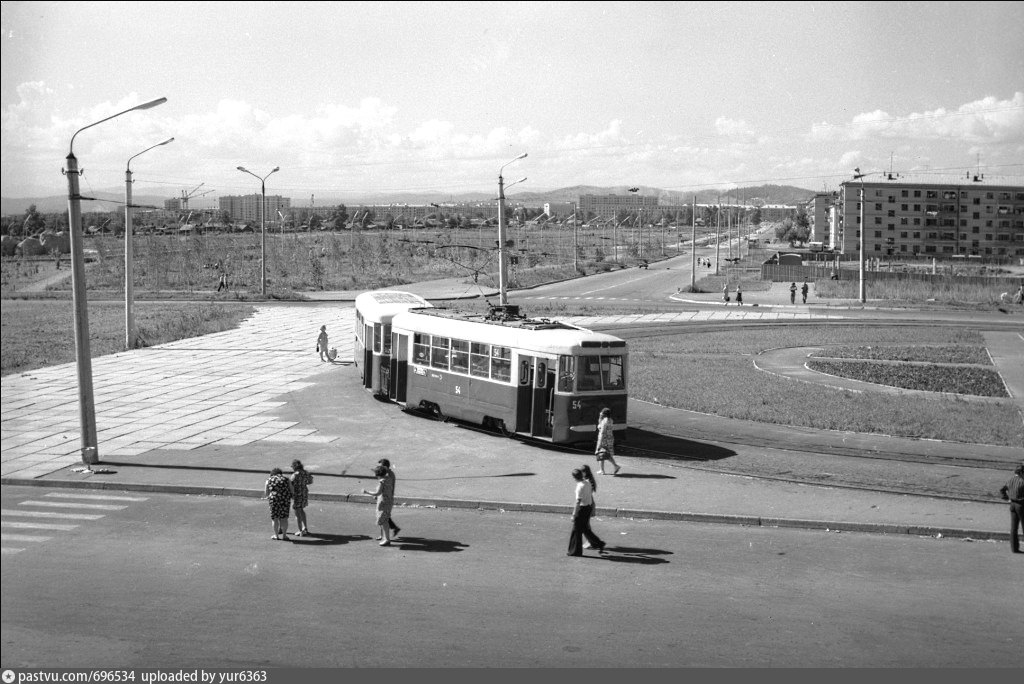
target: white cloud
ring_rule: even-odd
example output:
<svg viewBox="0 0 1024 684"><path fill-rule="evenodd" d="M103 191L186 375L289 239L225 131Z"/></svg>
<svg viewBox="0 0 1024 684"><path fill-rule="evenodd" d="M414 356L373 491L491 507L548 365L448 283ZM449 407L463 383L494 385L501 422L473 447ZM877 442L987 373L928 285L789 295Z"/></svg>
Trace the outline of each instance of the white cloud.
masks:
<svg viewBox="0 0 1024 684"><path fill-rule="evenodd" d="M810 142L832 142L898 138L932 141L948 141L999 144L1024 140L1024 92L1017 92L1010 100L988 97L964 104L952 111L944 108L898 116L879 110L857 114L849 123L835 125L823 123L814 125L806 137Z"/></svg>

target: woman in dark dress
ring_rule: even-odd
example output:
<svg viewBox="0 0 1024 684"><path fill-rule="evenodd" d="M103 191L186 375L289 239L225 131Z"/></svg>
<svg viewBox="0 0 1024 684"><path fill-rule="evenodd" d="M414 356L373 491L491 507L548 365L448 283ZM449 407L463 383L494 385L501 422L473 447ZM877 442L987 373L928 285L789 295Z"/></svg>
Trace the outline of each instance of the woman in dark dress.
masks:
<svg viewBox="0 0 1024 684"><path fill-rule="evenodd" d="M274 540L288 540L287 531L289 511L293 494L292 484L280 468L274 468L265 484L264 498L269 501L270 510L274 531L274 535L270 538Z"/></svg>

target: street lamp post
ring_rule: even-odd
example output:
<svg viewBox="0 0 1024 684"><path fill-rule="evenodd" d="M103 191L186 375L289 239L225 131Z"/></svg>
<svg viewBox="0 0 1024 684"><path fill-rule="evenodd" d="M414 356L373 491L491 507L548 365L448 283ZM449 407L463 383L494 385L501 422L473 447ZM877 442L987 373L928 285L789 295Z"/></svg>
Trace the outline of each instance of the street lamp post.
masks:
<svg viewBox="0 0 1024 684"><path fill-rule="evenodd" d="M125 258L125 349L134 349L137 345L137 336L135 330L133 311L133 232L132 211L134 207L132 203L132 172L130 166L133 159L157 147L165 145L173 141L173 136L136 154L129 158L126 166L125 217L125 234L124 238Z"/></svg>
<svg viewBox="0 0 1024 684"><path fill-rule="evenodd" d="M261 262L260 269L261 273L260 284L261 295L265 297L267 293L266 282L266 228L265 224L266 198L265 183L267 178L274 173L278 171L281 167L276 167L265 176L261 177L245 168L238 165L237 170L244 172L260 180L261 184Z"/></svg>
<svg viewBox="0 0 1024 684"><path fill-rule="evenodd" d="M865 235L866 229L864 217L865 192L863 179L866 174L861 174L859 167L854 169L854 179L860 181L859 204L859 283L859 299L862 304L866 304L865 258Z"/></svg>
<svg viewBox="0 0 1024 684"><path fill-rule="evenodd" d="M99 462L91 365L84 257L84 237L82 233L81 198L79 184L80 171L73 150L74 139L82 131L132 111L152 108L167 101L162 97L125 110L77 130L70 140L67 162L69 225L71 244L76 363L78 379L81 438L81 456L84 464L91 465Z"/></svg>
<svg viewBox="0 0 1024 684"><path fill-rule="evenodd" d="M506 228L504 185L502 172L505 167L518 160L528 156L525 152L500 167L498 180L499 186L498 211L499 209L498 242L499 274L499 306L507 306L507 268L505 252ZM515 182L522 182L525 178Z"/></svg>

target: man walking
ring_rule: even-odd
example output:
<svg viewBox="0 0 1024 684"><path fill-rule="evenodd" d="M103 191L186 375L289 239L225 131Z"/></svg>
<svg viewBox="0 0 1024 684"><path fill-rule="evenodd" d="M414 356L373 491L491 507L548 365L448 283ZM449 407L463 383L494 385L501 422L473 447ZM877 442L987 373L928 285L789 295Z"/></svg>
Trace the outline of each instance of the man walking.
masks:
<svg viewBox="0 0 1024 684"><path fill-rule="evenodd" d="M806 304L809 288L806 280L801 287L802 301L803 304Z"/></svg>
<svg viewBox="0 0 1024 684"><path fill-rule="evenodd" d="M1010 540L1012 553L1021 553L1019 532L1024 526L1024 464L1020 464L1016 468L1012 477L1000 490L1002 498L1009 501L1010 505L1011 536Z"/></svg>

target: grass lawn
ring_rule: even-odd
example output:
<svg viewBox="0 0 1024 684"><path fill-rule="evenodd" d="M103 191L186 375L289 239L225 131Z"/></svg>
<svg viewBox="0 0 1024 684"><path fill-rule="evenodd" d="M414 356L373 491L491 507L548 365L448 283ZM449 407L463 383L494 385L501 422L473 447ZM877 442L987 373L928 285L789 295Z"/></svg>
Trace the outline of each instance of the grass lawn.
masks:
<svg viewBox="0 0 1024 684"><path fill-rule="evenodd" d="M75 348L73 318L73 304L70 299L48 300L4 300L2 308L2 375L20 373L37 368L75 361ZM141 337L148 346L213 333L233 328L255 311L251 306L208 303L173 303L137 302L134 307L135 321ZM124 350L124 302L100 302L89 302L88 310L91 354L96 357Z"/></svg>
<svg viewBox="0 0 1024 684"><path fill-rule="evenodd" d="M630 340L631 397L688 410L753 421L805 427L1019 447L1024 445L1024 426L1019 409L1012 401L971 402L957 397L928 397L854 392L820 385L791 381L756 369L752 357L763 350L801 346L900 346L927 345L977 347L982 342L980 333L953 328L931 327L781 326L776 328L707 332ZM949 374L946 366L930 366L932 378L955 380L957 374ZM929 390L955 392L951 385L931 383ZM952 353L947 349L942 358Z"/></svg>

